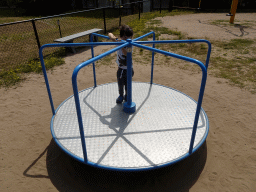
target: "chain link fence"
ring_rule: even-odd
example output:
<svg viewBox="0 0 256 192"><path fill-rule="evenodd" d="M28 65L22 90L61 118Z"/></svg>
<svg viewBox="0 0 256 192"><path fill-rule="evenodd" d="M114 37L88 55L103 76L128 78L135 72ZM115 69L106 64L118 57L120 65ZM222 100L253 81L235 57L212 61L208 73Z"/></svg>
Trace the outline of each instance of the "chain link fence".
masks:
<svg viewBox="0 0 256 192"><path fill-rule="evenodd" d="M85 31L90 29L97 28L103 29L104 33L117 29L119 25L130 20L125 17L126 16L142 12L142 1L139 2L122 4L122 5L113 4L111 7L99 8L64 14L59 15L16 22L4 24L0 24L0 73L7 70L14 69L19 65L21 65L39 57L38 52L41 45L50 43L54 43L54 40L63 37ZM55 52L60 48L50 48L45 50L43 54L50 54ZM85 42L89 40L89 36L74 39L74 42ZM133 20L137 16L129 18Z"/></svg>
<svg viewBox="0 0 256 192"><path fill-rule="evenodd" d="M3 71L7 71L16 67L27 63L39 57L38 50L42 44L54 43L54 40L63 37L85 31L90 29L97 28L103 29L103 33L111 32L117 29L120 25L136 18L140 19L140 13L156 10L167 9L174 3L174 0L170 0L166 1L162 0L153 0L132 2L129 0L125 0L121 1L108 1L107 4L100 1L96 5L94 1L87 1L87 7L98 7L103 5L108 5L108 7L104 7L92 9L46 17L38 18L16 22L3 24L0 24L0 73ZM44 51L45 56L46 55L54 53L61 48L49 48ZM83 42L87 42L90 38L86 36L74 40L74 43Z"/></svg>
<svg viewBox="0 0 256 192"><path fill-rule="evenodd" d="M7 69L8 70L15 67L15 66L28 61L30 59L38 57L38 48L34 33L33 26L31 21L22 21L24 22L20 22L13 24L4 25L0 26L0 62L1 70Z"/></svg>
<svg viewBox="0 0 256 192"><path fill-rule="evenodd" d="M65 15L52 17L50 18L42 18L39 20L35 20L36 26L36 30L38 34L38 38L41 45L49 43L54 43L54 40L60 38L64 37L85 31L90 29L97 28L103 29L104 25L103 18L92 17L95 13L96 15L96 11L92 10L87 12L67 14ZM90 39L89 38L88 36L84 36L73 40L74 43L86 42ZM49 48L45 49L44 54L49 54L57 51L60 48Z"/></svg>

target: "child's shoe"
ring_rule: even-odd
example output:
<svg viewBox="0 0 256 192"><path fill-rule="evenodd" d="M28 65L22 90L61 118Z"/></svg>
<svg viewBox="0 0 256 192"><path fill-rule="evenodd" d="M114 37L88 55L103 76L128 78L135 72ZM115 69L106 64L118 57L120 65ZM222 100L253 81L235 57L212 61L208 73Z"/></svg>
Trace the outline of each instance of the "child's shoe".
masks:
<svg viewBox="0 0 256 192"><path fill-rule="evenodd" d="M116 100L116 103L122 103L123 101L123 96L119 96Z"/></svg>

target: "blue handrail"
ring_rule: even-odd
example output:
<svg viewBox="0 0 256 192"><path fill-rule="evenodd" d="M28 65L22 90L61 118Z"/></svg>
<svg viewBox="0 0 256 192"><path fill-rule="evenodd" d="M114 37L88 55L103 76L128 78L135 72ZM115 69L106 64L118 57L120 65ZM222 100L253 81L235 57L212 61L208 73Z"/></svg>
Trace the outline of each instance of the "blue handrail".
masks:
<svg viewBox="0 0 256 192"><path fill-rule="evenodd" d="M124 44L113 49L95 57L90 59L85 62L82 63L75 68L72 75L72 83L74 96L76 107L78 119L79 126L81 138L82 145L84 158L84 161L87 162L87 156L85 140L84 134L84 130L82 120L82 118L80 104L78 92L77 81L77 75L80 70L81 69L86 66L108 55L128 45L130 43L122 43Z"/></svg>
<svg viewBox="0 0 256 192"><path fill-rule="evenodd" d="M137 41L146 37L153 34L153 41L155 41L155 32L153 31L150 32L144 35L134 39L133 42L136 41ZM153 76L154 62L154 51L152 51L152 55L151 70L151 77L150 84L153 84ZM152 47L155 48L155 43L151 43L153 44Z"/></svg>
<svg viewBox="0 0 256 192"><path fill-rule="evenodd" d="M92 35L100 37L107 39L111 39L107 36L96 33L92 33Z"/></svg>
<svg viewBox="0 0 256 192"><path fill-rule="evenodd" d="M211 49L211 44L208 40L202 39L198 39L196 40L170 40L154 41L145 41L135 42L138 44L158 44L173 43L201 43L199 42L207 43L208 45L207 57L205 65L207 70L208 68L209 61L210 57Z"/></svg>
<svg viewBox="0 0 256 192"><path fill-rule="evenodd" d="M91 46L92 54L92 58L78 65L74 70L72 76L72 83L75 101L80 132L83 151L84 161L87 162L87 156L85 139L84 134L84 130L82 120L80 104L78 92L77 81L77 76L79 71L84 67L92 63L94 67L94 77L95 87L97 86L96 82L96 78L94 62L124 47L130 47L134 46L138 47L152 51L152 57L151 80L151 85L153 81L154 52L155 52L183 60L194 63L200 66L202 73L202 77L200 90L198 100L193 129L190 143L189 152L191 154L193 150L193 146L195 138L198 121L201 108L207 76L207 70L210 57L211 45L209 41L205 40L171 40L155 41L155 35L153 31L149 33L133 40L129 40L120 42L100 42L92 43L92 37L93 35L109 39L108 37L103 35L97 34L92 34L90 38L91 43L74 43L52 44L48 44L44 45L40 48L39 53L41 63L43 71L47 89L51 106L53 115L55 115L55 112L52 98L49 84L45 67L43 57L43 49L47 47L66 47L87 46ZM199 42L204 42L208 44L208 51L205 66L201 61L173 53L161 50L155 49L155 44L168 43L196 43ZM95 57L94 58L93 47L98 45L114 45L118 46L113 49ZM137 41L151 34L153 34L153 41ZM128 90L128 104L132 102L131 95L131 91ZM130 82L127 83L131 85L131 77L130 77L132 73L127 71L127 78ZM132 59L130 58L127 63L128 69L132 70L131 69ZM153 47L145 46L141 44L153 44Z"/></svg>
<svg viewBox="0 0 256 192"><path fill-rule="evenodd" d="M195 59L183 56L173 53L168 52L166 51L160 50L153 48L141 45L139 44L143 44L147 42L135 42L137 43L131 42L132 45L149 50L149 51L153 51L176 58L190 62L194 63L198 65L199 65L202 70L202 79L201 84L198 101L195 117L193 128L190 145L189 152L191 154L193 149L194 139L195 141L196 130L198 123L199 116L201 108L202 101L205 87L207 76L207 66L205 66L202 62ZM166 41L158 41L158 43L167 43L169 42L168 40ZM190 41L182 40L182 42L186 42L188 43ZM156 42L152 42L150 43L154 43ZM170 42L174 42L172 41L170 41Z"/></svg>
<svg viewBox="0 0 256 192"><path fill-rule="evenodd" d="M50 103L52 111L52 114L55 115L55 110L52 97L50 88L48 79L45 65L43 57L43 50L48 47L72 47L85 46L89 46L106 45L121 45L124 43L122 42L98 42L94 43L71 43L53 44L46 44L40 47L39 52L39 56L45 80L47 90ZM96 82L95 83L96 85Z"/></svg>
<svg viewBox="0 0 256 192"><path fill-rule="evenodd" d="M94 82L94 87L97 87L96 76L95 64L93 61L93 68ZM92 45L91 47L91 51L92 59L94 56L94 50ZM93 42L93 35L91 34L89 35L90 41L91 42Z"/></svg>

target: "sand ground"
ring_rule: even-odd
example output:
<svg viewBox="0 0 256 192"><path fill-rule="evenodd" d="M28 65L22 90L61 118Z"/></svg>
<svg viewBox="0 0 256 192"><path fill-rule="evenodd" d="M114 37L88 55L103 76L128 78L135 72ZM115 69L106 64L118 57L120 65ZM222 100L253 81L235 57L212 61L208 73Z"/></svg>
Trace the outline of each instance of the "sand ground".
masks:
<svg viewBox="0 0 256 192"><path fill-rule="evenodd" d="M50 129L50 123L52 115L43 75L39 74L30 74L25 81L15 87L7 89L0 89L0 123L0 191L141 191L189 191L193 192L218 191L247 191L245 192L256 191L256 106L256 96L247 91L228 84L226 80L209 75L208 77L202 106L208 115L210 127L209 134L204 145L194 156L173 166L152 174L130 175L121 176L115 173L108 173L104 171L92 169L77 162L62 152L53 141ZM210 24L210 20L227 19L226 14L194 14L188 16L186 15L160 18L163 22L163 26L181 31L192 37L203 38L210 40L228 40L234 38L255 38L255 28L244 28L238 25L231 27L219 26ZM56 107L72 94L71 77L74 67L90 57L90 51L83 51L67 56L64 65L56 67L51 71L47 71L55 106ZM201 78L201 74L191 72L175 67L169 67L162 65L155 65L154 83L165 85L179 90L197 100ZM96 67L97 77L97 83L102 84L116 81L116 70L118 66L114 63L107 66L103 65ZM78 76L79 91L93 86L92 66L81 70ZM134 67L135 73L133 81L149 82L150 76L150 65L146 66L135 62ZM244 22L249 20L256 21L256 13L246 14L238 13L235 19ZM106 48L100 47L95 48L96 55L102 53Z"/></svg>

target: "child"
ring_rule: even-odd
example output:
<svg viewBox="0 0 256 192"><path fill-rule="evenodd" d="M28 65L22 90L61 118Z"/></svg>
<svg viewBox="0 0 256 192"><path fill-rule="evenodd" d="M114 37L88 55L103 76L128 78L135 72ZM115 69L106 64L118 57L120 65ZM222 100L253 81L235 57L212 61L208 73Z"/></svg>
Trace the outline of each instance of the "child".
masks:
<svg viewBox="0 0 256 192"><path fill-rule="evenodd" d="M119 49L117 52L117 59L116 61L118 65L117 77L119 92L119 96L116 101L116 103L122 103L124 99L126 102L127 100L127 58L126 60L127 53L126 46L125 48ZM133 31L130 27L126 25L122 25L120 28L120 36L121 40L123 40L132 39L133 35ZM111 33L108 34L109 38L113 41L121 41ZM124 97L124 92L123 87L125 87L125 95ZM132 68L132 77L134 74L134 72Z"/></svg>

